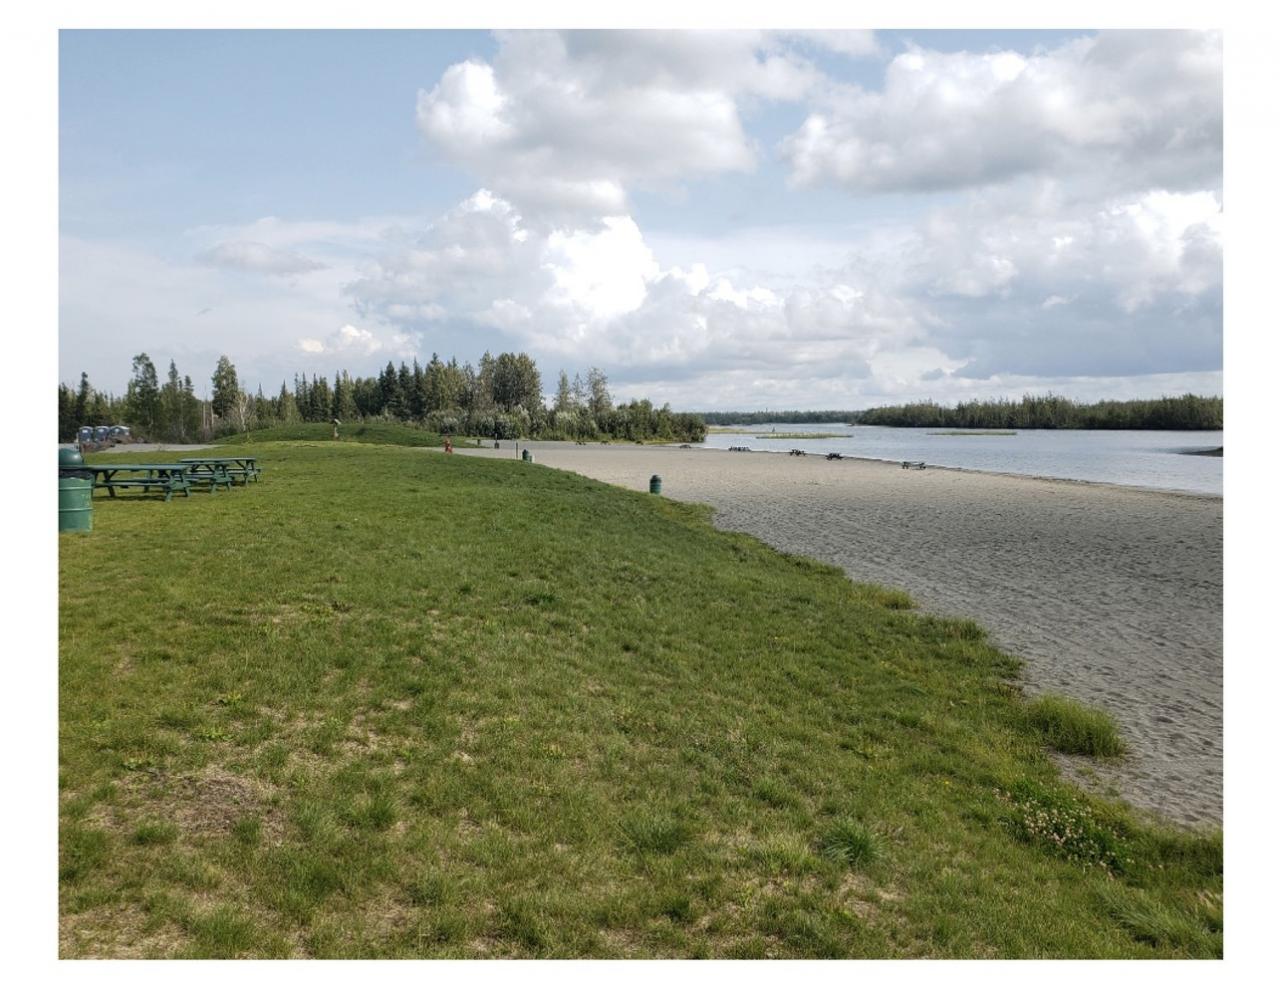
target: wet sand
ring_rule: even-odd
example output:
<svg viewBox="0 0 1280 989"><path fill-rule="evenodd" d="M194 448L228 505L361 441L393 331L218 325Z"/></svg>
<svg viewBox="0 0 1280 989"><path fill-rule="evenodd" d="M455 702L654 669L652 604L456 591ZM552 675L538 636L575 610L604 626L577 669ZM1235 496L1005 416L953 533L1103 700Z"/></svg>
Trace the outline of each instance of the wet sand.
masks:
<svg viewBox="0 0 1280 989"><path fill-rule="evenodd" d="M647 491L650 474L662 475L664 496L714 505L717 527L747 532L778 548L841 566L852 579L905 588L926 611L971 617L985 626L997 644L1025 660L1028 692L1061 692L1112 712L1129 744L1131 754L1116 766L1073 760L1064 767L1083 782L1182 824L1219 824L1222 812L1222 498L945 469L909 470L879 462L665 447L578 445L529 443L537 462L626 487ZM468 455L516 457L512 443L499 450L458 450Z"/></svg>

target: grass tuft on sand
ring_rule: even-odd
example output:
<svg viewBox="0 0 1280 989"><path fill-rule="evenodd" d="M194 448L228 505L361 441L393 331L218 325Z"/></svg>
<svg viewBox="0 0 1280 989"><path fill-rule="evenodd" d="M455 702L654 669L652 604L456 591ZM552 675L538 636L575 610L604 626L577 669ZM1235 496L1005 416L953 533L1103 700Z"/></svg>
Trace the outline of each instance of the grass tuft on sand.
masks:
<svg viewBox="0 0 1280 989"><path fill-rule="evenodd" d="M1212 957L1221 955L1221 834L1159 828L1061 782L1017 687L1018 661L994 649L973 622L916 614L904 594L850 583L839 570L712 527L709 509L630 492L534 464L455 457L369 442L252 442L266 472L260 484L177 499L96 498L93 533L60 535L60 954L70 957Z"/></svg>
<svg viewBox="0 0 1280 989"><path fill-rule="evenodd" d="M1124 742L1111 716L1103 711L1088 707L1070 698L1056 695L1043 695L1031 701L1027 706L1028 721L1050 747L1065 754L1099 757L1118 757L1125 752Z"/></svg>

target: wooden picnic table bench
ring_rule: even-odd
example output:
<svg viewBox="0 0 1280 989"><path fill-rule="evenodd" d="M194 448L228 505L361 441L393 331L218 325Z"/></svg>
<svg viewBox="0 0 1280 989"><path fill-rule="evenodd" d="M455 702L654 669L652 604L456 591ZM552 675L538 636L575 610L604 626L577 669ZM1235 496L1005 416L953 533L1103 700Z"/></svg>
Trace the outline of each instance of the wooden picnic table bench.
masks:
<svg viewBox="0 0 1280 989"><path fill-rule="evenodd" d="M915 469L924 470L926 467L926 461L915 461L903 460L901 464L902 469Z"/></svg>
<svg viewBox="0 0 1280 989"><path fill-rule="evenodd" d="M257 456L234 456L232 457L198 457L182 458L180 462L191 466L195 479L203 480L208 476L216 476L225 477L232 481L239 477L242 484L259 480L262 470L257 465ZM216 482L210 481L211 485Z"/></svg>
<svg viewBox="0 0 1280 989"><path fill-rule="evenodd" d="M142 488L144 494L149 494L153 487L164 492L164 499L167 503L178 490L189 498L190 481L188 465L155 463L137 464L114 464L85 464L83 469L94 472L94 488L106 488L110 497L116 497L116 488ZM140 476L118 477L121 473Z"/></svg>

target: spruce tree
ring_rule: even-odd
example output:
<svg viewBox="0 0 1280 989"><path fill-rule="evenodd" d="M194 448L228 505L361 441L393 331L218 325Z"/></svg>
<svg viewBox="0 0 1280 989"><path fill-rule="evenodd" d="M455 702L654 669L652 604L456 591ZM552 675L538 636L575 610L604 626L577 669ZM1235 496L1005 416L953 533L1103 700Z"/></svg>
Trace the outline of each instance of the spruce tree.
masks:
<svg viewBox="0 0 1280 989"><path fill-rule="evenodd" d="M126 401L132 418L149 437L160 425L160 393L156 369L146 353L142 353L134 357L132 364L132 377L128 386Z"/></svg>

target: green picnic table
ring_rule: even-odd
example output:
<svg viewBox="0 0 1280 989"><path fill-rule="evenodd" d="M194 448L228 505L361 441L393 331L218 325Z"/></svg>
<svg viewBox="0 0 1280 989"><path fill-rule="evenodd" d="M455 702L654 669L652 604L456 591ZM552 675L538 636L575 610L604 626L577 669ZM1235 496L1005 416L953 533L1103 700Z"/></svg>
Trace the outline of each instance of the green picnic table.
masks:
<svg viewBox="0 0 1280 989"><path fill-rule="evenodd" d="M95 473L94 488L107 488L110 497L116 497L116 488L142 488L145 495L153 488L164 491L164 499L167 503L175 492L180 491L188 498L191 480L189 476L189 466L185 464L144 463L130 464L113 463L109 464L85 464L83 468ZM122 474L143 476L117 476Z"/></svg>
<svg viewBox="0 0 1280 989"><path fill-rule="evenodd" d="M195 477L202 479L204 475L215 475L222 474L231 479L239 478L242 484L258 480L262 471L257 465L257 456L233 456L231 457L198 457L182 458L179 462L190 466Z"/></svg>

